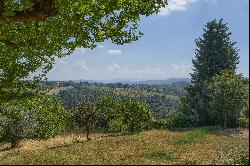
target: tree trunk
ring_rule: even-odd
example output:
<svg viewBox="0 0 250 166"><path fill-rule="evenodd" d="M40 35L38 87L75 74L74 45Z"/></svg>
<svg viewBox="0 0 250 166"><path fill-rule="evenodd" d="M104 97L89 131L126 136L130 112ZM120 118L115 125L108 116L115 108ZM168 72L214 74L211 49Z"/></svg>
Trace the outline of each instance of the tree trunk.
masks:
<svg viewBox="0 0 250 166"><path fill-rule="evenodd" d="M225 110L224 119L224 128L228 127L227 126L227 115Z"/></svg>
<svg viewBox="0 0 250 166"><path fill-rule="evenodd" d="M89 126L86 126L87 132L87 141L92 140L89 138L89 134L90 130Z"/></svg>
<svg viewBox="0 0 250 166"><path fill-rule="evenodd" d="M12 141L11 144L11 148L16 148L18 146L18 142L16 141Z"/></svg>

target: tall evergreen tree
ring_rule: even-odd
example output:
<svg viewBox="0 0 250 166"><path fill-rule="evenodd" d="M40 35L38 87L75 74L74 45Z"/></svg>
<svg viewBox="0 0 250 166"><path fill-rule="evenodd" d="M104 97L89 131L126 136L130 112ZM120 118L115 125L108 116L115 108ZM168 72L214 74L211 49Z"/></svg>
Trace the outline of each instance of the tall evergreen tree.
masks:
<svg viewBox="0 0 250 166"><path fill-rule="evenodd" d="M227 23L223 23L223 19L219 20L220 21L213 20L207 23L203 29L205 33L195 41L197 47L195 50L195 57L192 61L194 67L193 71L195 71L191 74L192 84L191 86L187 88L188 92L186 102L187 100L189 107L189 111L198 113L199 125L213 125L213 120L208 108L209 106L209 98L207 94L207 88L205 82L210 80L214 76L224 70L230 70L234 72L237 68L237 65L239 62L238 50L235 46L236 42L232 42L230 38L231 34L232 34L227 26Z"/></svg>

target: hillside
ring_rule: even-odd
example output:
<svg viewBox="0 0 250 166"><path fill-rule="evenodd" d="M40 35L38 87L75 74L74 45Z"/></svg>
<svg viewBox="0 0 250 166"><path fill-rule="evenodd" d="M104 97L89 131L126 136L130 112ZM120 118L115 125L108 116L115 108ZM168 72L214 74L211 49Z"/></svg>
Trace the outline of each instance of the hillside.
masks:
<svg viewBox="0 0 250 166"><path fill-rule="evenodd" d="M185 84L189 84L191 83L191 79L189 78L168 78L170 79L162 80L148 80L135 82L135 84L141 84L154 85L169 84L176 83L180 82Z"/></svg>
<svg viewBox="0 0 250 166"><path fill-rule="evenodd" d="M92 140L87 142L82 134L65 134L48 140L34 141L29 140L23 141L18 149L11 150L7 150L0 146L0 164L86 164L186 164L227 164L233 161L237 163L244 161L248 155L249 149L248 130L233 130L236 132L231 132L215 127L206 127L185 131L152 130L134 134L123 135L91 134Z"/></svg>
<svg viewBox="0 0 250 166"><path fill-rule="evenodd" d="M81 83L71 82L63 82L59 84L59 89L57 84L50 90L50 94L55 95L63 104L66 109L70 109L82 103L92 101L100 98L107 97L123 98L128 97L136 98L145 102L150 105L152 111L156 116L160 116L164 114L171 110L178 110L180 102L180 97L185 95L186 92L185 87L188 85L180 83L175 83L167 85L133 85L118 83L111 83L107 84L82 82ZM57 93L51 93L55 91ZM49 84L50 82L46 83Z"/></svg>

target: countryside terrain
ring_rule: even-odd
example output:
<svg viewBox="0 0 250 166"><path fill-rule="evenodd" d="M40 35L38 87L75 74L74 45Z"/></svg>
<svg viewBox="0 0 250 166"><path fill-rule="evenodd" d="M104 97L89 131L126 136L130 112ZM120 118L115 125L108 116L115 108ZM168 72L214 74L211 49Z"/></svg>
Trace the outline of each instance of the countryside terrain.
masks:
<svg viewBox="0 0 250 166"><path fill-rule="evenodd" d="M247 50L249 44L245 29L249 27L244 19L249 12L248 2L228 0L212 1L184 0L94 0L90 1L86 0L0 0L0 165L107 165L150 165L249 165L249 90L248 63L239 63L249 57ZM132 43L141 39L144 29L149 35L133 46ZM232 31L240 43L231 40ZM151 14L153 19L147 19ZM186 11L193 8L191 12Z"/></svg>
<svg viewBox="0 0 250 166"><path fill-rule="evenodd" d="M248 130L244 129L234 129L230 131L217 127L203 127L181 131L159 130L151 130L138 133L122 134L115 134L95 133L91 135L92 141L86 141L84 133L69 133L46 140L34 141L36 140L23 140L21 143L19 148L11 150L5 150L6 147L0 146L0 164L30 164L34 165L39 164L58 164L62 165L75 164L155 164L164 165L168 164L195 165L205 164L209 165L214 164L235 164L241 160L245 159L249 152L249 143Z"/></svg>

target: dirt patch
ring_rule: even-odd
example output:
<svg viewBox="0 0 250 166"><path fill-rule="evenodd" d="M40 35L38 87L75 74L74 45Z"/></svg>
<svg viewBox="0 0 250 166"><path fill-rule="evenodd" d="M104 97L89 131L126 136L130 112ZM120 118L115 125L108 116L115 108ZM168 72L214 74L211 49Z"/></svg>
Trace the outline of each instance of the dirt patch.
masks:
<svg viewBox="0 0 250 166"><path fill-rule="evenodd" d="M68 89L72 89L75 87L71 86L67 86L69 87L55 87L47 92L47 95L56 95L61 91L70 90Z"/></svg>
<svg viewBox="0 0 250 166"><path fill-rule="evenodd" d="M238 137L249 138L249 129L246 129L239 128L235 129L225 129L220 131L219 134L230 136L234 136Z"/></svg>

